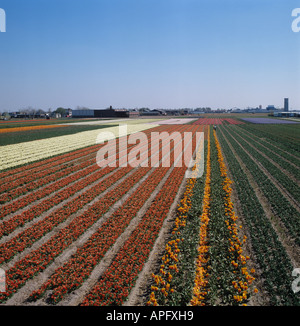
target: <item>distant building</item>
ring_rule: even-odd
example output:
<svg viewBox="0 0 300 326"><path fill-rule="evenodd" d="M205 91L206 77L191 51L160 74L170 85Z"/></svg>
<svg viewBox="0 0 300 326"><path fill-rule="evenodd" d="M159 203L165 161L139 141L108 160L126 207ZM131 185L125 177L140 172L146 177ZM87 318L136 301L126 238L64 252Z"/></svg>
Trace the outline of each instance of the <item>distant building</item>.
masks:
<svg viewBox="0 0 300 326"><path fill-rule="evenodd" d="M274 112L272 115L275 117L300 117L300 112L293 112L289 111L287 112L283 111L285 112Z"/></svg>
<svg viewBox="0 0 300 326"><path fill-rule="evenodd" d="M140 116L140 115L139 111L135 110L130 110L129 113L129 117L132 118L136 118Z"/></svg>
<svg viewBox="0 0 300 326"><path fill-rule="evenodd" d="M284 98L284 112L288 112L289 110L289 99L288 98Z"/></svg>
<svg viewBox="0 0 300 326"><path fill-rule="evenodd" d="M146 109L141 112L140 111L140 115L147 116L156 116L167 115L167 114L164 110L154 109L152 110Z"/></svg>
<svg viewBox="0 0 300 326"><path fill-rule="evenodd" d="M54 113L51 113L51 117L54 118L61 118L62 117L61 113L56 112L52 112Z"/></svg>
<svg viewBox="0 0 300 326"><path fill-rule="evenodd" d="M75 118L93 118L94 116L94 110L73 110L72 113L72 117Z"/></svg>
<svg viewBox="0 0 300 326"><path fill-rule="evenodd" d="M268 105L266 108L266 110L270 111L271 110L276 110L275 106L273 105Z"/></svg>
<svg viewBox="0 0 300 326"><path fill-rule="evenodd" d="M72 109L68 108L67 110L66 117L72 117Z"/></svg>
<svg viewBox="0 0 300 326"><path fill-rule="evenodd" d="M75 118L128 118L129 116L129 110L125 109L114 109L111 107L107 109L82 110L73 110L72 113L72 117Z"/></svg>

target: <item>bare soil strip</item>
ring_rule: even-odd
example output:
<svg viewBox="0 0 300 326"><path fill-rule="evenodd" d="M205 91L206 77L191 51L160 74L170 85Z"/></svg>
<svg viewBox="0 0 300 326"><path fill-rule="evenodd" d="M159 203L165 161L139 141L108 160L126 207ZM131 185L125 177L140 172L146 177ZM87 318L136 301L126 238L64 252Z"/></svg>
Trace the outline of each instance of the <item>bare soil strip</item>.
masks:
<svg viewBox="0 0 300 326"><path fill-rule="evenodd" d="M54 273L56 269L62 266L74 254L78 248L82 246L91 235L111 216L136 189L141 184L142 184L149 175L152 172L150 171L136 184L118 201L116 202L114 206L110 208L108 212L103 215L95 224L84 233L65 250L41 273L36 277L28 281L25 286L9 299L6 304L11 305L9 304L16 305L25 304L26 300L32 291L36 290ZM41 240L41 245L53 236L57 232L65 225L61 225L52 235L48 234L46 239ZM86 207L81 211L79 211L71 217L74 219L77 216L81 215L87 208ZM34 303L34 305L39 304L44 300L40 300L38 303ZM114 187L108 188L106 192L110 191ZM131 174L135 172L139 168L135 168ZM31 248L28 253L33 250L38 248ZM93 202L97 201L101 198L96 198ZM88 204L92 206L92 203Z"/></svg>
<svg viewBox="0 0 300 326"><path fill-rule="evenodd" d="M173 169L171 167L162 180L155 189L155 190L145 203L136 216L132 219L130 223L126 229L111 248L105 255L99 264L95 267L93 271L87 280L83 284L80 288L76 290L64 300L59 303L59 305L66 306L64 305L76 306L80 304L99 279L106 269L110 266L116 255L134 230L137 226L141 220L144 214L149 207L156 196L161 189L165 184L165 182ZM151 173L153 172L155 168L151 169Z"/></svg>
<svg viewBox="0 0 300 326"><path fill-rule="evenodd" d="M186 178L183 179L173 203L170 208L169 212L165 220L151 252L148 259L139 275L135 285L130 294L127 300L123 305L126 306L145 306L148 299L149 292L147 294L148 286L152 281L151 275L156 271L161 261L161 258L164 252L166 244L170 236L170 234L176 215L177 204L184 193L186 185ZM196 155L196 149L192 156L195 157Z"/></svg>
<svg viewBox="0 0 300 326"><path fill-rule="evenodd" d="M152 279L151 275L156 271L159 265L169 236L176 216L176 212L177 204L179 200L182 196L185 190L186 183L186 179L184 178L178 192L167 216L164 222L160 232L148 259L139 275L134 288L132 290L127 300L124 304L124 306L145 306L148 299L147 286L151 283Z"/></svg>
<svg viewBox="0 0 300 326"><path fill-rule="evenodd" d="M110 266L113 260L126 241L137 226L140 222L143 216L161 189L165 186L165 182L169 176L173 172L174 164L168 171L162 180L157 186L152 194L139 211L136 216L132 219L130 223L126 229L113 246L106 254L99 264L95 267L93 271L89 277L80 288L75 291L66 299L62 301L59 305L77 305L82 302L84 298L89 292L97 282L106 269ZM177 203L177 200L182 193L178 193L173 204L169 213L169 217L171 215ZM139 276L139 280L134 288L131 293L131 297L134 297L136 295L139 282L142 276ZM145 266L151 265L151 259ZM165 220L163 229L168 222ZM156 250L153 250L152 253L156 254ZM162 240L165 240L165 234ZM179 145L178 142L175 147ZM185 184L184 180L182 184ZM162 236L158 237L162 239ZM175 148L173 150L175 153ZM159 232L162 233L163 231Z"/></svg>
<svg viewBox="0 0 300 326"><path fill-rule="evenodd" d="M27 281L25 285L15 294L8 300L6 304L10 305L23 304L29 294L35 289L36 289L48 279L58 267L63 265L76 251L99 227L115 210L123 204L124 200L129 197L136 188L141 184L142 180L141 180L121 199L97 222L68 248L60 255L41 273L32 279ZM71 217L68 221L64 222L38 241L32 246L26 249L7 264L3 265L5 269L13 266L13 264L29 253L38 248L48 240L48 239L67 225L77 216L86 210L91 205L105 195L106 192L110 191L113 187L110 187L103 193ZM137 222L139 217L136 217L135 221L131 223L129 228L120 240L120 242L125 241L127 237L132 231ZM161 184L146 203L151 203L151 200L163 185ZM117 251L118 244L116 244L108 256L109 257L114 256L113 252ZM117 186L121 181L121 180L114 185ZM107 260L103 265L108 264ZM102 271L104 266L100 267ZM77 192L75 196L79 195ZM73 197L68 200L74 199ZM68 299L72 301L74 299ZM32 224L28 224L28 226Z"/></svg>
<svg viewBox="0 0 300 326"><path fill-rule="evenodd" d="M38 249L40 247L51 238L61 230L71 224L74 219L83 214L87 210L94 204L109 193L111 190L115 188L126 179L136 172L136 168L123 177L110 187L108 188L98 196L96 197L89 203L79 210L74 214L70 215L67 220L57 226L51 231L49 232L33 244L32 246L28 247L20 253L15 256L12 260L7 263L1 265L6 269L9 269L19 260L23 258L31 252ZM25 230L32 225L26 225ZM12 235L7 237L13 238ZM16 231L17 234L15 236L20 232ZM59 207L55 207L56 210ZM74 195L77 196L78 194ZM8 241L8 239L5 240Z"/></svg>
<svg viewBox="0 0 300 326"><path fill-rule="evenodd" d="M22 213L25 211L29 210L33 207L43 202L44 201L51 200L51 198L55 196L58 191L62 191L70 187L70 188L79 181L78 180L78 179L72 181L66 185L48 195L30 203L30 204L25 207L18 210L6 216L1 220L3 221L7 221L14 216ZM12 205L20 200L21 200L27 196L28 196L28 193L25 194L17 198L11 203ZM40 191L44 188L50 186L56 182L58 181L54 181L40 188L36 189L36 191ZM76 193L76 194L68 199L57 205L56 204L56 208L64 202L66 202L81 192ZM75 171L77 172L72 173L65 178L69 178L71 177L76 173L79 171ZM95 182L101 182L107 176L105 176ZM85 188L80 192L85 191L84 189L89 189L90 185ZM35 191L30 194L34 195ZM93 172L96 173L98 172ZM81 180L83 179L82 177Z"/></svg>
<svg viewBox="0 0 300 326"><path fill-rule="evenodd" d="M0 240L0 244L5 242L11 239L20 233L43 219L54 211L60 208L68 202L72 202L73 201L83 193L87 191L105 179L113 174L119 170L116 169L110 173L91 184L87 186L83 189L79 191L75 194L54 207L53 207L47 211L46 211L38 217L27 223L22 227L17 228L16 230L7 236L5 236ZM119 159L120 159L126 155L127 155L127 149L126 147L124 151L124 146L121 146L120 149L119 156L118 154ZM33 207L33 205L38 204L38 202L36 202L31 205L27 206L27 209L24 209L18 212L19 213L25 210L31 209L30 208L30 206ZM148 143L139 149L142 149L146 151L148 150ZM48 199L55 195L55 193L48 196ZM16 213L14 213L9 216L11 217L16 215ZM74 182L73 182L69 184L70 188ZM98 172L96 170L93 174ZM43 200L38 201L42 203ZM81 180L83 179L85 178L81 178ZM119 184L120 182L116 183ZM89 207L90 205L86 206Z"/></svg>

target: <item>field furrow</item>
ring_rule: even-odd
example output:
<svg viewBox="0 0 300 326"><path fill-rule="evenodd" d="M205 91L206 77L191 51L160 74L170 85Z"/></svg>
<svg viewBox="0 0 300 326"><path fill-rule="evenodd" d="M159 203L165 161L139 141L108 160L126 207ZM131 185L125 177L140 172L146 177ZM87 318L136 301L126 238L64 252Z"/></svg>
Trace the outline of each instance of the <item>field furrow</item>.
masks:
<svg viewBox="0 0 300 326"><path fill-rule="evenodd" d="M103 214L118 200L143 176L149 171L148 169L140 168L127 179L118 186L116 191L112 191L107 195L100 199L83 214L73 219L71 223L66 227L62 229L49 240L39 248L25 257L21 261L32 261L32 256L38 261L35 265L35 270L41 270L56 256L64 250L73 241L89 227ZM24 231L27 234L21 233L15 238L1 245L3 254L2 262L11 259L17 252L21 252L35 241L41 237L63 221L56 215L54 220L46 221L41 225L40 224L37 232L37 225L34 225ZM55 247L56 254L49 260L44 259L43 252L47 251L52 252ZM115 174L121 173L126 174L133 168L125 168L120 170ZM85 200L76 200L76 204L74 204L74 209L78 210L77 203L85 203ZM68 210L68 215L75 213L70 206L63 208ZM59 238L64 239L62 244L60 244L59 248L56 248L56 244L60 242ZM108 178L112 185L116 180L112 178ZM163 149L163 148L160 144L156 150ZM107 189L108 185L103 184L103 189ZM93 218L93 212L97 212L97 215ZM87 200L91 200L91 197L87 195ZM98 186L96 191L101 191ZM20 263L19 261L16 263L17 267ZM16 267L9 269L14 271ZM23 239L27 239L25 244ZM29 271L28 275L33 275ZM24 277L27 278L26 272ZM8 276L11 275L8 271ZM125 186L127 181L127 188Z"/></svg>
<svg viewBox="0 0 300 326"><path fill-rule="evenodd" d="M0 305L24 306L129 306L133 305L162 306L183 306L300 305L295 285L300 259L300 226L299 133L298 124L276 124L276 118L268 119L269 124L241 120L242 115L208 114L195 117L114 120L109 123L86 120L80 128L75 122L71 130L60 128L41 128L37 120L34 128L29 128L27 137L22 140L22 126L5 134L3 142L11 145L1 146L0 225Z"/></svg>
<svg viewBox="0 0 300 326"><path fill-rule="evenodd" d="M228 161L232 169L235 180L235 184L242 206L243 214L247 222L247 227L251 236L251 243L253 247L258 264L260 265L261 273L260 277L264 283L264 288L269 296L269 304L273 305L294 304L298 302L290 287L291 282L291 272L293 269L292 263L287 254L269 220L265 214L262 206L249 182L246 174L238 162L236 155L242 160L249 170L255 181L259 184L261 177L256 174L258 170L254 163L251 159L229 133L228 129L222 128L222 133L218 133ZM227 144L227 141L235 151L235 156ZM222 135L226 136L226 140Z"/></svg>

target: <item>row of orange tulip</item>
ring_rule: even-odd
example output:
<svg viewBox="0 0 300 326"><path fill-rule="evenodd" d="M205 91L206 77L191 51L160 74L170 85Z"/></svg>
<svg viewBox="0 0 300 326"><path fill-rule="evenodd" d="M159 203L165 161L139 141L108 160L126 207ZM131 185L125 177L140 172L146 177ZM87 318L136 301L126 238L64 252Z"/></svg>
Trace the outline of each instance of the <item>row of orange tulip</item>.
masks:
<svg viewBox="0 0 300 326"><path fill-rule="evenodd" d="M195 282L194 280L193 296L191 301L191 305L204 305L204 300L207 293L208 280L207 276L208 276L209 265L208 264L209 259L208 250L209 249L208 242L208 226L210 218L210 205L211 183L211 154L210 135L208 132L208 141L207 145L208 149L206 168L206 173L205 188L203 202L203 210L202 214L200 218L200 229L199 233L200 237L198 251L198 258L196 263Z"/></svg>
<svg viewBox="0 0 300 326"><path fill-rule="evenodd" d="M126 298L145 262L147 258L164 220L169 211L169 208L174 200L185 173L185 167L180 168L174 168L164 185L146 212L141 222L136 228L116 257L111 265L101 277L96 285L85 299L82 305L103 305L122 304ZM169 265L169 271L177 271L176 261L178 261L178 249L177 245L180 241L180 232L176 227L173 231L176 235L176 239L169 242L167 249L170 259L164 258L165 263ZM171 283L173 277L172 273L164 271L162 265L161 272L166 279L166 283L163 279L162 284L161 293L165 296L172 292ZM193 126L190 131L194 133L200 129ZM196 137L193 135L193 149L196 144ZM176 220L176 226L185 221ZM171 247L175 247L174 251ZM173 264L170 263L172 259ZM154 303L156 306L155 298Z"/></svg>
<svg viewBox="0 0 300 326"><path fill-rule="evenodd" d="M224 302L228 304L239 304L246 303L250 295L251 287L250 287L255 277L251 276L255 271L251 269L251 273L247 270L246 261L250 258L243 254L243 244L246 240L245 235L241 242L237 220L238 218L235 213L231 194L232 192L231 183L224 160L219 142L214 131L214 151L211 150L210 128L207 135L207 149L206 172L204 183L204 189L199 233L198 254L195 266L195 277L191 297L185 304L192 305L206 305L212 303L211 298L222 293L211 293L217 290L212 282L221 277L218 274L216 277L211 265L215 263L214 260L212 247L216 247L219 245L213 241L211 232L221 232L224 236L225 250L222 254L224 255L228 272L231 276L222 281L230 291L228 298L224 298ZM186 190L178 208L177 216L171 239L166 245L160 268L157 274L152 274L153 282L149 299L147 305L168 305L175 298L177 291L179 274L184 274L180 266L182 257L181 249L184 245L185 240L182 235L182 231L188 221L189 211L191 212L193 191L195 184L195 179L189 179L187 183ZM222 195L221 201L213 204L216 205L221 205L221 217L217 223L217 229L213 228L216 218L211 206L212 202L215 198L212 192L212 187L220 187L218 194ZM215 178L216 172L219 176L219 181L217 184ZM214 171L212 171L212 162L214 162Z"/></svg>
<svg viewBox="0 0 300 326"><path fill-rule="evenodd" d="M218 160L220 167L221 175L223 179L223 189L225 193L224 199L225 209L225 213L226 217L225 222L229 231L230 236L228 240L230 244L229 251L233 259L230 262L234 268L234 272L236 275L236 280L232 281L232 284L237 293L233 297L235 301L239 302L243 302L249 297L250 293L250 286L254 280L254 276L250 276L256 271L252 269L250 274L246 266L246 261L250 259L250 257L243 254L243 250L242 246L246 241L247 237L244 235L242 242L239 236L237 223L238 217L234 211L234 207L231 196L232 190L231 186L232 182L228 176L227 170L222 153L220 144L214 130L214 136L216 144L218 155ZM257 288L253 290L257 293ZM242 229L241 224L238 228Z"/></svg>
<svg viewBox="0 0 300 326"><path fill-rule="evenodd" d="M14 132L27 131L34 130L47 129L54 128L65 127L65 125L40 125L36 126L28 126L22 127L8 128L0 129L0 133L9 133Z"/></svg>
<svg viewBox="0 0 300 326"><path fill-rule="evenodd" d="M187 181L186 188L183 197L178 205L177 214L172 231L172 239L166 244L160 268L157 274L152 274L154 285L151 286L151 293L147 305L152 305L156 306L160 304L164 304L168 303L170 294L174 293L176 287L174 279L179 272L179 268L178 264L179 258L181 252L180 247L181 242L184 247L184 238L182 238L181 230L185 228L189 213L192 207L192 199L194 188L198 179L196 178L189 178ZM193 172L197 174L199 160L204 158L198 156L198 160L193 168Z"/></svg>

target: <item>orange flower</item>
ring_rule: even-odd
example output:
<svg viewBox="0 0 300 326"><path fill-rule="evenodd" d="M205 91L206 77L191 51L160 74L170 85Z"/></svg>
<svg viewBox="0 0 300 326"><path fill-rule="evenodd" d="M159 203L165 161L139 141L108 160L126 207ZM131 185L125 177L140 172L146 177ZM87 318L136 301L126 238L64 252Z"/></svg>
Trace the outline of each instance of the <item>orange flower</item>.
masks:
<svg viewBox="0 0 300 326"><path fill-rule="evenodd" d="M36 126L28 126L22 127L10 128L0 129L0 133L7 133L16 132L25 131L34 130L47 129L54 128L65 127L65 125L40 125Z"/></svg>

